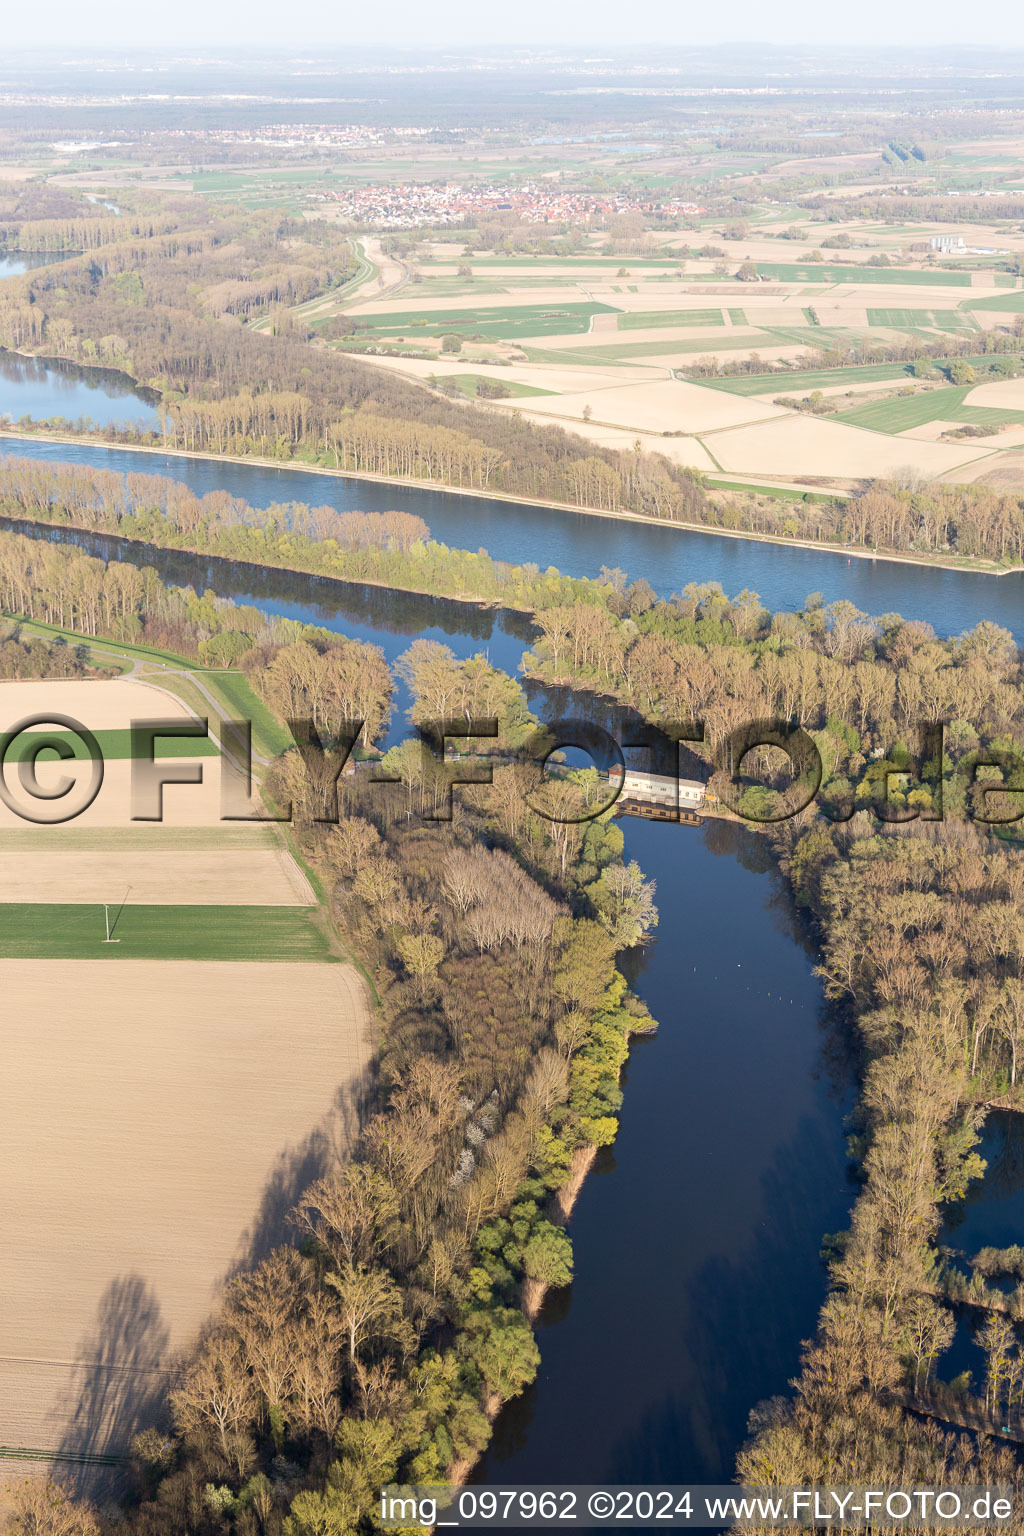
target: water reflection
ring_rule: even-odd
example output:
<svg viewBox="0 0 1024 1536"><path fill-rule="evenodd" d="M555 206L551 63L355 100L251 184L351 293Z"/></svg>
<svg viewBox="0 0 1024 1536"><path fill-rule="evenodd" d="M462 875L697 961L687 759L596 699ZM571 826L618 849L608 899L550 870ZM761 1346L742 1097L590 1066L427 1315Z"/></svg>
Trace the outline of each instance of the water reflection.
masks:
<svg viewBox="0 0 1024 1536"><path fill-rule="evenodd" d="M60 262L80 253L19 252L10 254L0 253L0 279L20 275L26 271Z"/></svg>
<svg viewBox="0 0 1024 1536"><path fill-rule="evenodd" d="M96 425L111 427L129 424L149 429L159 427L159 418L151 392L138 390L131 379L115 370L79 367L63 360L35 358L0 349L0 415L15 421L27 416L34 420L63 419L73 423L84 417ZM51 457L62 457L60 449L51 443ZM134 469L146 468L136 460Z"/></svg>
<svg viewBox="0 0 1024 1536"><path fill-rule="evenodd" d="M938 1241L961 1250L969 1257L986 1245L1001 1248L1020 1243L1024 1237L1024 1116L997 1109L988 1115L977 1150L988 1164L984 1178L970 1185L965 1199L946 1206L944 1226Z"/></svg>
<svg viewBox="0 0 1024 1536"><path fill-rule="evenodd" d="M638 1042L630 1059L621 1128L611 1163L616 1177L593 1177L586 1185L572 1221L577 1270L568 1309L563 1295L540 1318L542 1365L537 1384L501 1414L478 1481L545 1482L571 1467L580 1480L726 1480L756 1400L783 1390L798 1366L800 1340L812 1332L825 1285L818 1255L823 1232L843 1228L852 1198L840 1125L850 1097L848 1068L831 1077L821 1051L821 995L790 907L788 936L780 937L776 907L783 897L777 874L759 869L758 837L737 826L730 846L714 823L701 830L623 820L627 850L657 882L661 921L655 945L628 969L661 1026L655 1039Z"/></svg>

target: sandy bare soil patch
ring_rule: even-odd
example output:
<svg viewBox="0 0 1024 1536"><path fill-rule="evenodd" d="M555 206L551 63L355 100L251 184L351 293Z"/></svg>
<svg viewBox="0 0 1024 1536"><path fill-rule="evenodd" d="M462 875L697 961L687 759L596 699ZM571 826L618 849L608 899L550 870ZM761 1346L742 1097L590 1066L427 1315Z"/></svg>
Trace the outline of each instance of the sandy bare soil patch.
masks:
<svg viewBox="0 0 1024 1536"><path fill-rule="evenodd" d="M4 1070L0 1077L0 1176L6 1225L0 1259L0 1445L81 1451L121 1451L164 1387L168 1366L208 1316L226 1275L280 1237L282 1218L299 1185L348 1149L356 1122L356 1101L369 1058L368 1013L361 982L352 967L330 965L3 960L0 979L6 1004L0 1024Z"/></svg>
<svg viewBox="0 0 1024 1536"><path fill-rule="evenodd" d="M102 785L91 804L86 804L92 765L88 762L40 762L37 766L38 783L44 788L53 787L64 777L72 779L75 785L60 802L49 802L75 811L84 806L66 825L78 827L149 825L132 821L132 762L126 758L104 762ZM169 826L189 827L214 826L221 823L220 781L223 763L219 756L194 760L192 764L177 759L159 760L156 768L167 771L186 771L197 764L203 770L200 784L166 784L163 793L162 824ZM0 802L0 829L26 826L32 824L22 811L40 812L41 802L20 788L17 771L8 769L7 780L18 810Z"/></svg>
<svg viewBox="0 0 1024 1536"><path fill-rule="evenodd" d="M978 457L978 444L949 445L889 437L843 424L805 416L789 415L782 419L716 434L712 440L713 452L726 470L784 476L817 475L834 479L882 476L911 465L927 476L947 475L956 465Z"/></svg>
<svg viewBox="0 0 1024 1536"><path fill-rule="evenodd" d="M120 899L129 887L133 903L148 905L175 905L316 906L316 896L293 857L282 847L276 850L170 850L89 852L74 850L36 851L30 857L4 851L0 845L0 898L3 902L96 904Z"/></svg>
<svg viewBox="0 0 1024 1536"><path fill-rule="evenodd" d="M1024 378L1018 378L984 383L971 390L964 400L964 406L992 407L1011 410L1024 411Z"/></svg>
<svg viewBox="0 0 1024 1536"><path fill-rule="evenodd" d="M561 396L557 402L538 401L532 409L538 414L551 413L563 417L582 418L582 412L588 405L601 423L653 431L677 431L696 432L719 429L783 414L782 410L757 397L744 397L676 380L666 380L631 385L618 389L604 389L596 397L586 392Z"/></svg>
<svg viewBox="0 0 1024 1536"><path fill-rule="evenodd" d="M655 433L648 433L633 429L608 427L597 424L572 421L565 424L578 436L605 447L632 453L636 442L640 442L644 451L660 454L673 463L712 474L716 472L717 466L699 440L693 437L667 438ZM554 418L523 409L524 418L534 420L539 424L550 426Z"/></svg>
<svg viewBox="0 0 1024 1536"><path fill-rule="evenodd" d="M902 439L912 439L931 442L938 441L944 432L952 430L964 425L954 421L934 420L894 435ZM982 448L988 445L989 439L963 440L967 442L978 442Z"/></svg>
<svg viewBox="0 0 1024 1536"><path fill-rule="evenodd" d="M991 453L983 459L965 466L962 470L951 471L942 478L952 484L974 484L988 486L997 491L1024 491L1024 454L1012 451Z"/></svg>
<svg viewBox="0 0 1024 1536"><path fill-rule="evenodd" d="M454 373L470 373L495 379L501 382L518 382L554 392L575 392L585 388L620 387L632 377L643 380L653 376L649 368L623 368L595 362L594 368L522 363L515 363L508 367L472 362L462 357L446 357L436 360L367 357L368 364L422 379L432 375L441 378Z"/></svg>
<svg viewBox="0 0 1024 1536"><path fill-rule="evenodd" d="M145 722L165 718L194 718L184 704L165 692L129 679L99 680L26 680L4 681L0 686L0 730L6 730L22 719L52 709L83 723L94 731L109 729L127 729L133 721Z"/></svg>

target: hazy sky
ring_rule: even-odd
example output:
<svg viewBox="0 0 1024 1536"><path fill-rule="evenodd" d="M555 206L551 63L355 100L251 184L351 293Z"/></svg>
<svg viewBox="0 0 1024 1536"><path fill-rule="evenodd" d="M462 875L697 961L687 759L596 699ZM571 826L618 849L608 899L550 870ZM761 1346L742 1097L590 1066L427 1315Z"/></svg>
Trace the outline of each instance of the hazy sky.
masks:
<svg viewBox="0 0 1024 1536"><path fill-rule="evenodd" d="M52 0L40 6L1 0L3 46L122 46L168 44L185 49L204 44L262 48L278 45L293 55L353 44L406 47L486 43L554 43L588 47L634 43L697 44L760 40L820 44L933 45L947 43L976 43L1014 47L1024 44L1024 9L1017 0L988 0L980 31L978 9L959 0L859 0L855 6L810 0L734 0L711 6L704 0L645 0L641 5L615 0L378 0L373 5L347 0L303 0L293 8L272 0Z"/></svg>

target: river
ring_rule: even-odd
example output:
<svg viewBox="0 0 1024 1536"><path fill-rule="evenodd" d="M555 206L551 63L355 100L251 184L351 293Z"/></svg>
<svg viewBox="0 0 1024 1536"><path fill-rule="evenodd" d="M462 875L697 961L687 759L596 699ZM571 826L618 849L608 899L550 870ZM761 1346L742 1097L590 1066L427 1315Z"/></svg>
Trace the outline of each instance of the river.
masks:
<svg viewBox="0 0 1024 1536"><path fill-rule="evenodd" d="M728 1479L749 1413L758 1400L786 1390L825 1293L820 1240L844 1226L855 1191L847 1176L842 1120L854 1090L840 1043L831 1035L807 940L759 837L741 828L713 823L694 829L623 820L627 851L656 882L661 919L655 942L630 963L631 979L661 1025L656 1037L637 1043L628 1064L621 1129L616 1145L601 1154L573 1215L576 1281L550 1297L539 1322L543 1366L535 1386L502 1413L479 1477L505 1484L569 1480L698 1482ZM728 592L752 587L773 607L793 607L812 589L878 613L896 609L953 633L987 616L1024 635L1018 581L853 560L842 556L610 521L496 501L233 464L151 458L102 448L64 448L26 440L15 452L176 475L200 493L221 486L259 506L291 498L373 510L398 505L424 515L437 539L587 575L614 563L668 593L693 580L720 580ZM166 577L379 643L391 660L419 633L445 640L461 656L481 650L513 672L531 628L522 616L158 551L133 550L109 538L74 537L93 551L153 565ZM531 689L532 707L545 708L544 693Z"/></svg>
<svg viewBox="0 0 1024 1536"><path fill-rule="evenodd" d="M669 525L634 523L512 501L325 475L290 467L268 468L252 464L159 455L90 445L63 445L27 438L0 442L0 450L23 456L93 465L128 472L159 473L187 483L198 495L221 488L261 508L276 502L299 501L346 510L383 511L397 506L424 517L435 539L452 547L488 550L494 558L545 568L552 564L569 575L597 576L602 566L622 568L631 579L643 576L665 598L692 582L718 581L731 596L746 588L757 592L771 610L794 610L813 592L821 592L827 602L846 597L867 614L898 612L909 618L929 620L942 634L959 633L986 617L1008 629L1024 642L1024 573L1001 577L854 557L840 553L683 530ZM0 375L0 413L15 414L9 382ZM129 414L123 403L110 406L116 421ZM81 410L99 420L94 397Z"/></svg>

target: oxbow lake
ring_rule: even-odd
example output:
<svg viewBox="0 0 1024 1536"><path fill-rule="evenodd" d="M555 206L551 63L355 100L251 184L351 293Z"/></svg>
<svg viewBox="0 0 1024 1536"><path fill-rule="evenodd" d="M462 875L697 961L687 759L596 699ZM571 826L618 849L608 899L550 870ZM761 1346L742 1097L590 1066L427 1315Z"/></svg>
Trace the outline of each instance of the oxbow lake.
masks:
<svg viewBox="0 0 1024 1536"><path fill-rule="evenodd" d="M20 275L27 271L67 259L63 254L36 252L20 252L7 254L0 252L0 282L5 278Z"/></svg>
<svg viewBox="0 0 1024 1536"><path fill-rule="evenodd" d="M112 370L83 368L55 359L40 359L0 349L0 417L15 422L26 416L34 420L52 420L60 418L72 425L82 420L104 427L132 426L147 430L159 428L160 418L149 392L139 391L132 380Z"/></svg>

